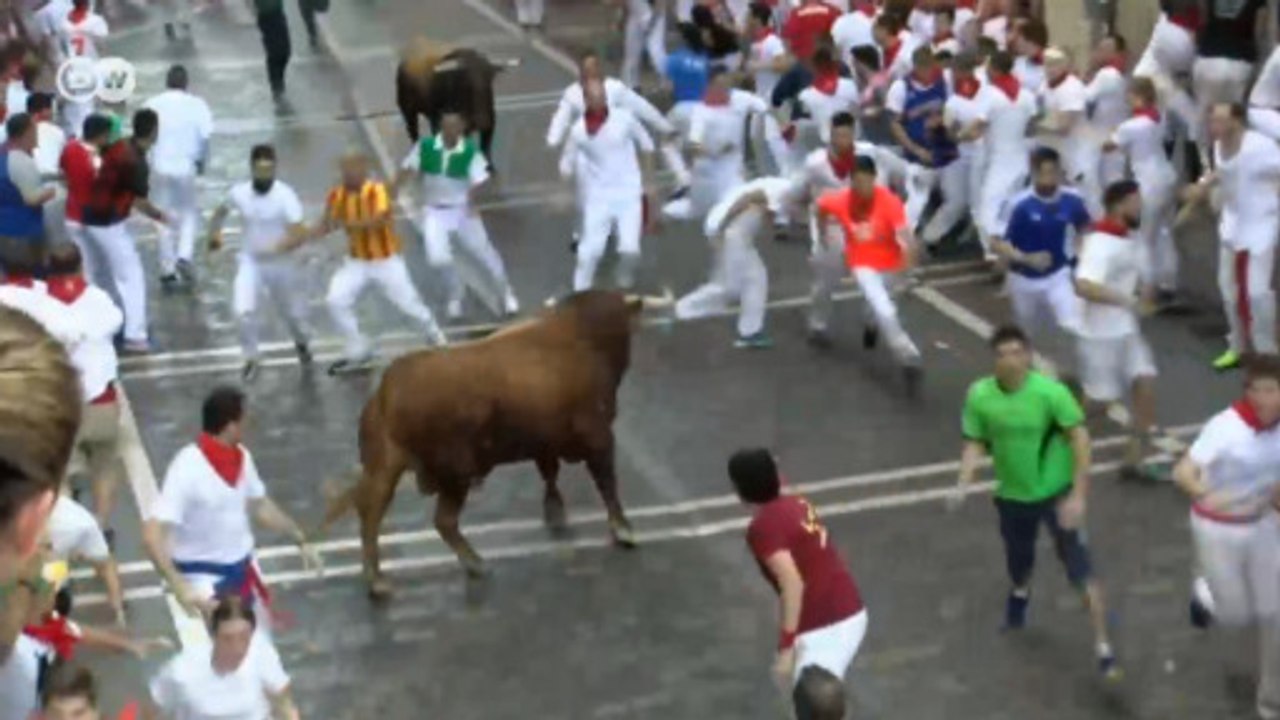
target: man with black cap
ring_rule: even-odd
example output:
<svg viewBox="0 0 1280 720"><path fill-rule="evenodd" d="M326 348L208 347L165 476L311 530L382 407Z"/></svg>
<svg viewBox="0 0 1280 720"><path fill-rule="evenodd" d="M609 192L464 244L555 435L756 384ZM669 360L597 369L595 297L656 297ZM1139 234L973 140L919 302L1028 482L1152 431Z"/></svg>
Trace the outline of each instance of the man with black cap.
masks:
<svg viewBox="0 0 1280 720"><path fill-rule="evenodd" d="M857 585L812 505L801 496L782 493L782 483L772 454L762 447L737 451L729 460L728 473L740 500L756 509L747 531L747 542L764 576L777 591L782 604L777 656L774 671L787 688L793 687L806 667L816 666L842 679L857 653L867 630L867 617Z"/></svg>

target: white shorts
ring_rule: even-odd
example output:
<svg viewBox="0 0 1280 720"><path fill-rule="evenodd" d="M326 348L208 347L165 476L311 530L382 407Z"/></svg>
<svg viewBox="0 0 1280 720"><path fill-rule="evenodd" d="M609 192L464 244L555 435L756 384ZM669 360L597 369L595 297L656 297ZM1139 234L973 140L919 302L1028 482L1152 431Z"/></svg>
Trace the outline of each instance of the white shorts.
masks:
<svg viewBox="0 0 1280 720"><path fill-rule="evenodd" d="M1145 339L1138 332L1123 336L1107 338L1080 337L1077 344L1082 385L1088 399L1100 402L1114 402L1124 398L1127 390L1136 378L1155 377L1157 373L1151 350Z"/></svg>
<svg viewBox="0 0 1280 720"><path fill-rule="evenodd" d="M840 622L801 634L796 638L796 660L792 682L798 682L801 673L806 666L817 666L843 680L864 639L867 629L868 617L865 609Z"/></svg>

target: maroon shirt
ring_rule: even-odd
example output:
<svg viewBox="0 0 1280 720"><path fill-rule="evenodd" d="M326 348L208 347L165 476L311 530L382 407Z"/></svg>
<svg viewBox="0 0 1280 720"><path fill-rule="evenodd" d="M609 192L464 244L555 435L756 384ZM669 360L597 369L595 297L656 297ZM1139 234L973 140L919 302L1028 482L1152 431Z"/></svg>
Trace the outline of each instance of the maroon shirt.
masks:
<svg viewBox="0 0 1280 720"><path fill-rule="evenodd" d="M147 197L149 190L149 176L145 159L130 139L123 139L103 149L101 166L90 187L88 197L83 208L82 224L96 226L108 226L124 221L130 214L134 201L138 197Z"/></svg>
<svg viewBox="0 0 1280 720"><path fill-rule="evenodd" d="M803 497L784 495L760 507L747 528L747 541L762 572L777 592L779 588L776 580L766 567L765 560L781 550L790 551L804 584L801 611L797 633L801 634L838 623L862 611L863 602L856 584L812 506Z"/></svg>

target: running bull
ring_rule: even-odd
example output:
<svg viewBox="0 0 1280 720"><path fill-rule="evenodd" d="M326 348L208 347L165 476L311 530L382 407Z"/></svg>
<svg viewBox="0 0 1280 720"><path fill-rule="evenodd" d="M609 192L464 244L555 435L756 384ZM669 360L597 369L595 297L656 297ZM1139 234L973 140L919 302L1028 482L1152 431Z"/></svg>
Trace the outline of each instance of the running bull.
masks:
<svg viewBox="0 0 1280 720"><path fill-rule="evenodd" d="M634 534L618 497L612 424L616 414L616 394L629 365L631 337L646 300L592 289L569 296L535 318L503 329L486 338L444 349L419 351L397 359L387 368L359 421L360 472L358 482L330 499L321 531L354 507L360 523L364 575L372 597L386 597L391 586L381 573L378 540L380 527L403 473L411 470L423 495L437 495L434 526L471 576L484 575L483 561L459 530L459 518L469 493L498 465L533 460L544 482L544 521L554 533L567 528L564 502L556 483L561 462L585 462L608 512L611 534L617 546L633 547Z"/></svg>
<svg viewBox="0 0 1280 720"><path fill-rule="evenodd" d="M397 104L411 139L416 142L420 136L419 120L422 115L427 118L430 132L438 131L442 114L447 110L459 111L468 123L470 131L479 133L482 151L492 164L491 150L496 123L494 83L498 75L514 62L499 63L474 50L454 47L418 38L407 47L397 68L396 77Z"/></svg>

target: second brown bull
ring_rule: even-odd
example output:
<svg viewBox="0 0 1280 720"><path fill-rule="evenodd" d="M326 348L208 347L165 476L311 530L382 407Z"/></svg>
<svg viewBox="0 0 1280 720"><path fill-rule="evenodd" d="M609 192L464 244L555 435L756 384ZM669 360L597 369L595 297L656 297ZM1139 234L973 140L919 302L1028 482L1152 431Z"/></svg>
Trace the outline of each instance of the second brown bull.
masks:
<svg viewBox="0 0 1280 720"><path fill-rule="evenodd" d="M433 42L420 38L411 43L404 52L396 71L396 100L410 138L416 142L420 136L420 118L427 117L429 132L439 131L441 116L447 111L460 113L467 122L469 131L479 133L481 148L492 168L492 146L496 125L494 82L504 68L477 51Z"/></svg>
<svg viewBox="0 0 1280 720"><path fill-rule="evenodd" d="M323 525L327 526L354 507L359 514L364 576L374 597L387 595L391 587L380 571L379 530L403 472L414 472L420 492L437 496L434 526L470 575L484 574L483 561L460 531L459 518L469 493L496 465L533 460L545 484L544 516L553 531L566 528L566 511L557 483L560 462L585 462L608 512L611 533L616 543L630 548L635 538L618 496L612 424L616 414L617 391L629 366L631 337L644 302L612 292L588 291L571 295L535 319L505 328L488 338L443 349L419 351L397 359L387 368L375 393L365 405L359 424L360 480L330 502Z"/></svg>

